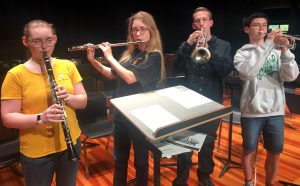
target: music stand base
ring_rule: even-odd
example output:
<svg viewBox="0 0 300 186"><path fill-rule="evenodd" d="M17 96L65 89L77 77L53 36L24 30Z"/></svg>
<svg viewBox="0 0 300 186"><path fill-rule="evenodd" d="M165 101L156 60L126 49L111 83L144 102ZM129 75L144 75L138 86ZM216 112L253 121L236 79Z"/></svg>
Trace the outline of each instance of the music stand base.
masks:
<svg viewBox="0 0 300 186"><path fill-rule="evenodd" d="M297 130L295 127L290 124L286 123L284 123L286 127L291 128L289 129Z"/></svg>
<svg viewBox="0 0 300 186"><path fill-rule="evenodd" d="M220 161L225 164L224 167L221 172L219 176L220 179L225 173L225 172L231 168L242 168L242 165L239 163L235 162L231 160L229 160L226 158L216 157L216 159L218 159ZM235 166L233 167L229 165L233 164L237 166Z"/></svg>
<svg viewBox="0 0 300 186"><path fill-rule="evenodd" d="M285 186L300 186L300 185L288 182L282 181L277 181L280 183L284 185Z"/></svg>
<svg viewBox="0 0 300 186"><path fill-rule="evenodd" d="M128 185L132 183L136 182L136 178L135 178L128 180L126 183L126 185Z"/></svg>

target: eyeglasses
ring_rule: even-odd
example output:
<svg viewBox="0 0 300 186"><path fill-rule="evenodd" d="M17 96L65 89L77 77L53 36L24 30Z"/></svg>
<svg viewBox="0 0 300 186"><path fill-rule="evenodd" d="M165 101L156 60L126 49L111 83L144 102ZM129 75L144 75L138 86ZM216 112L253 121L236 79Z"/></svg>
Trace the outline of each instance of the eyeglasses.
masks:
<svg viewBox="0 0 300 186"><path fill-rule="evenodd" d="M144 34L147 30L148 32L148 28L142 27L140 28L132 28L131 33L133 34L137 34L139 31L140 34Z"/></svg>
<svg viewBox="0 0 300 186"><path fill-rule="evenodd" d="M40 47L43 43L48 46L52 46L54 43L54 38L52 37L47 38L44 42L43 40L38 38L34 39L27 39L27 41L28 41L35 47Z"/></svg>
<svg viewBox="0 0 300 186"><path fill-rule="evenodd" d="M267 24L263 24L255 23L249 26L256 27L268 27L268 25Z"/></svg>
<svg viewBox="0 0 300 186"><path fill-rule="evenodd" d="M204 22L208 21L210 19L206 18L201 18L203 19L196 19L192 21L195 23L200 23L201 21Z"/></svg>

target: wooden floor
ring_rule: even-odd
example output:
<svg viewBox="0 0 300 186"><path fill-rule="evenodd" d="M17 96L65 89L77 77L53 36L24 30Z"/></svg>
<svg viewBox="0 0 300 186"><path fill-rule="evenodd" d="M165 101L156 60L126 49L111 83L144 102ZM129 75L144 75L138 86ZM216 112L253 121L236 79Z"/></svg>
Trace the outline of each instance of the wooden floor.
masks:
<svg viewBox="0 0 300 186"><path fill-rule="evenodd" d="M112 153L113 145L113 140L111 136L108 150L105 149L106 138L94 140L101 145L88 147L88 158L91 165L90 166L91 177L87 180L84 175L84 171L83 158L81 158L80 165L80 170L78 174L77 181L77 186L99 186L112 185L113 171L113 157ZM286 122L293 125L298 130L295 130L285 127L285 142L284 151L281 156L280 169L278 175L278 180L300 184L300 115L294 115L293 118L286 117ZM219 176L224 164L215 157L227 157L228 143L228 124L224 123L222 128L220 152L217 152L217 147L214 154L216 166L212 178L216 186L241 186L244 180L241 168L230 168L221 179ZM23 186L23 179L12 172L9 168L0 169L0 186ZM233 161L239 162L240 160L242 150L241 143L241 129L239 125L234 125L233 128L232 157ZM258 160L256 164L257 176L257 186L264 186L264 161L266 154L261 144L258 146ZM176 175L176 167L165 167L161 169L161 185L169 186ZM196 172L197 166L194 166L191 170L190 174L189 185L193 186L197 185L197 179ZM133 154L131 153L128 172L128 179L134 178L135 173L133 165ZM149 155L150 166L149 185L153 185L153 161ZM175 159L162 159L162 162L171 162ZM195 153L192 160L196 161L196 155Z"/></svg>

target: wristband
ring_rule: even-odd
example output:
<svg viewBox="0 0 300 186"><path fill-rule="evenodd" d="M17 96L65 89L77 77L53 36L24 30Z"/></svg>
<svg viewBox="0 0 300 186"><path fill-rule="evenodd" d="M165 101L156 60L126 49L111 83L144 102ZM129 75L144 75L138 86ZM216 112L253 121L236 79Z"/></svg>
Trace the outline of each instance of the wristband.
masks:
<svg viewBox="0 0 300 186"><path fill-rule="evenodd" d="M43 123L42 119L41 114L38 114L37 117L37 123L38 125L42 125Z"/></svg>

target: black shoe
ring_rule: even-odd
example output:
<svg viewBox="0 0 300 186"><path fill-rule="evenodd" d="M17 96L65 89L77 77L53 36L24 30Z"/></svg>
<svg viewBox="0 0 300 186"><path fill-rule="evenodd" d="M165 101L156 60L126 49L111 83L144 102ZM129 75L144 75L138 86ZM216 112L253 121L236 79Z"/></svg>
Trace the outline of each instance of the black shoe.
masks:
<svg viewBox="0 0 300 186"><path fill-rule="evenodd" d="M201 186L215 186L211 180L209 176L207 177L203 177L198 179L198 185Z"/></svg>

